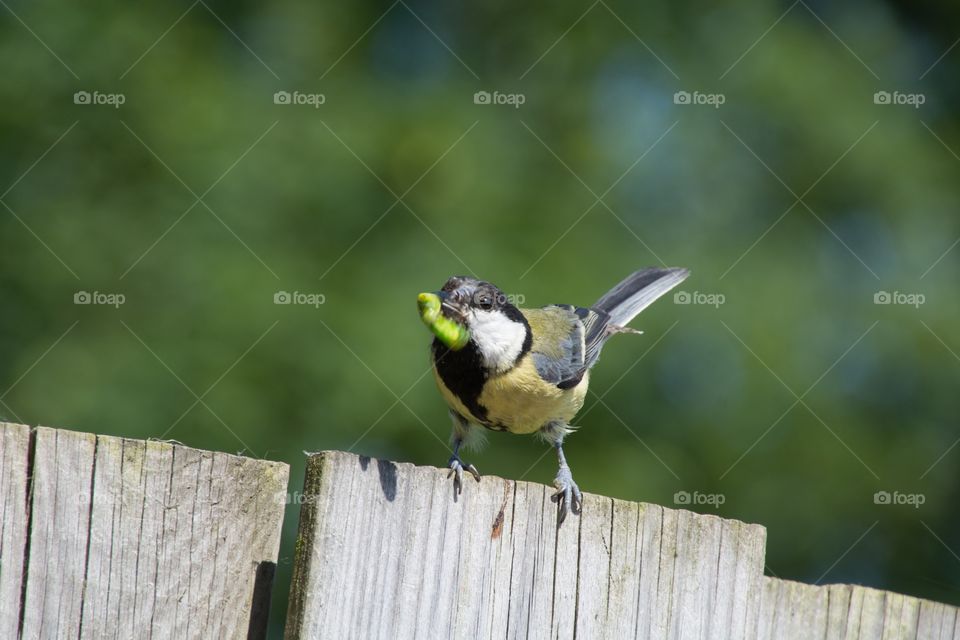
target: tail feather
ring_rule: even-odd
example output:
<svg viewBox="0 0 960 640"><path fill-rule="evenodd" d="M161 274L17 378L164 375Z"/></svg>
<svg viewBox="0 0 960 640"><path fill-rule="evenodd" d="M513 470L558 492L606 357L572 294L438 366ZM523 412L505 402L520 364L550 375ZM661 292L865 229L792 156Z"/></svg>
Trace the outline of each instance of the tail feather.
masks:
<svg viewBox="0 0 960 640"><path fill-rule="evenodd" d="M609 324L624 327L643 310L689 276L689 270L684 268L659 268L653 267L634 272L605 294L592 307L609 315Z"/></svg>
<svg viewBox="0 0 960 640"><path fill-rule="evenodd" d="M620 333L643 333L625 326L638 314L657 299L688 277L689 271L683 268L648 268L633 273L600 298L590 309L583 309L580 315L585 327L585 367L590 368L595 364L607 339L613 335Z"/></svg>

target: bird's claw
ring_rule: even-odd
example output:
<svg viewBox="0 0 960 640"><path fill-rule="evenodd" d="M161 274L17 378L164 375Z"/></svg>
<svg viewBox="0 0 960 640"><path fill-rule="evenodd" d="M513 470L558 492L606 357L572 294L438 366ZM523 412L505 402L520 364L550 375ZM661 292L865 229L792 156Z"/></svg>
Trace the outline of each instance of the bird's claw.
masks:
<svg viewBox="0 0 960 640"><path fill-rule="evenodd" d="M454 493L455 497L462 493L462 485L463 471L465 470L471 474L477 482L480 482L481 476L473 464L464 463L457 455L451 457L448 463L450 470L447 478L454 477Z"/></svg>
<svg viewBox="0 0 960 640"><path fill-rule="evenodd" d="M583 500L581 491L577 485L573 480L572 475L568 467L561 467L554 481L554 485L557 489L550 499L558 504L558 526L563 523L568 512L571 511L575 514L579 515L582 510L582 504Z"/></svg>

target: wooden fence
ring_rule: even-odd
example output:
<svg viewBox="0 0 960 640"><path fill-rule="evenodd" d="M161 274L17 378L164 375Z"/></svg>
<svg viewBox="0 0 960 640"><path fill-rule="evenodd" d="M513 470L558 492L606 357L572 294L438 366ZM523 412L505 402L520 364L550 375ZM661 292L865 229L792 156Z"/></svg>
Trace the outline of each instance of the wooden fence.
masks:
<svg viewBox="0 0 960 640"><path fill-rule="evenodd" d="M486 476L480 484L469 482L456 503L445 470L372 459L336 451L309 456L286 626L286 638L468 638L883 639L960 639L960 620L954 607L873 589L846 585L810 586L763 576L766 531L763 526L586 494L583 513L557 528L550 487ZM287 487L288 466L175 445L0 423L0 638L264 638Z"/></svg>
<svg viewBox="0 0 960 640"><path fill-rule="evenodd" d="M280 534L288 475L288 465L204 451L160 442L132 440L60 430L3 424L0 436L0 513L0 638L238 638L264 637Z"/></svg>
<svg viewBox="0 0 960 640"><path fill-rule="evenodd" d="M288 640L312 638L491 638L802 639L892 640L960 638L960 620L954 607L883 591L848 585L810 586L763 576L766 532L763 527L707 515L585 494L583 513L556 528L556 512L549 487L485 476L480 484L469 481L455 504L445 470L375 460L338 452L325 452L309 457L286 633Z"/></svg>

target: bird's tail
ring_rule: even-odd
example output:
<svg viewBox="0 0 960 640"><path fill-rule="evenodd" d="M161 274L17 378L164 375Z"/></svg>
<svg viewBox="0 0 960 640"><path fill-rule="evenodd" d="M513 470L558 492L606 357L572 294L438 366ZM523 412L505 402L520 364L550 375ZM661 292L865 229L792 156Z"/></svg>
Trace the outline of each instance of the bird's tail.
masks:
<svg viewBox="0 0 960 640"><path fill-rule="evenodd" d="M652 267L634 272L605 294L591 308L607 313L609 317L608 324L624 327L643 310L689 276L689 270L684 268L660 268Z"/></svg>

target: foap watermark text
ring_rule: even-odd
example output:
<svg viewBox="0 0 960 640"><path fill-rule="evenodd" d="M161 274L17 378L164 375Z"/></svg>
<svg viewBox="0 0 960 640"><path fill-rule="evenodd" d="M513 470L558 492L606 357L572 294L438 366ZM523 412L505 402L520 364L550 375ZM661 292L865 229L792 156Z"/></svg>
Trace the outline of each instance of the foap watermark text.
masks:
<svg viewBox="0 0 960 640"><path fill-rule="evenodd" d="M494 301L498 307L506 304L510 304L516 306L522 306L525 302L525 295L512 293L508 294L504 293L499 293ZM473 295L473 303L477 305L481 303L486 295L483 291L481 291Z"/></svg>
<svg viewBox="0 0 960 640"><path fill-rule="evenodd" d="M879 505L904 505L911 506L917 509L926 502L925 494L919 493L902 493L898 491L889 492L881 490L876 492L873 497L874 504Z"/></svg>
<svg viewBox="0 0 960 640"><path fill-rule="evenodd" d="M121 93L103 93L97 90L90 92L82 90L73 93L73 103L79 105L100 105L111 106L117 109L125 103L126 99L125 95Z"/></svg>
<svg viewBox="0 0 960 640"><path fill-rule="evenodd" d="M325 94L319 93L306 93L298 91L289 92L287 91L278 91L273 94L273 103L279 105L307 105L317 109L326 102Z"/></svg>
<svg viewBox="0 0 960 640"><path fill-rule="evenodd" d="M725 295L721 293L709 293L696 291L692 292L682 291L677 291L674 295L674 303L682 305L701 305L712 306L716 308L726 303Z"/></svg>
<svg viewBox="0 0 960 640"><path fill-rule="evenodd" d="M299 491L286 491L274 493L274 499L276 504L291 505L301 505L316 502L319 496L306 494Z"/></svg>
<svg viewBox="0 0 960 640"><path fill-rule="evenodd" d="M673 96L673 102L677 105L703 105L718 108L726 102L725 94L719 93L705 93L697 91L690 92L686 91L676 91Z"/></svg>
<svg viewBox="0 0 960 640"><path fill-rule="evenodd" d="M125 295L121 293L116 293L93 291L94 292L82 291L74 292L73 301L75 305L92 305L111 306L118 308L125 303Z"/></svg>
<svg viewBox="0 0 960 640"><path fill-rule="evenodd" d="M321 293L316 293L293 291L294 292L280 291L274 292L273 300L274 304L281 305L297 305L312 306L316 308L325 303L325 295Z"/></svg>
<svg viewBox="0 0 960 640"><path fill-rule="evenodd" d="M874 304L881 305L898 305L913 306L915 309L924 304L926 299L924 294L920 293L908 293L897 291L890 292L886 291L879 291L875 293L873 298Z"/></svg>
<svg viewBox="0 0 960 640"><path fill-rule="evenodd" d="M473 103L479 105L509 105L517 109L526 102L525 94L519 93L502 93L498 91L489 92L487 91L479 91L473 94Z"/></svg>
<svg viewBox="0 0 960 640"><path fill-rule="evenodd" d="M898 91L878 91L874 93L873 102L878 105L900 105L918 108L925 103L926 99L925 94L921 93L906 93Z"/></svg>
<svg viewBox="0 0 960 640"><path fill-rule="evenodd" d="M689 492L685 491L679 491L675 493L673 498L674 504L681 506L702 506L707 505L712 506L716 509L726 501L725 494L720 494L702 493L698 491Z"/></svg>

